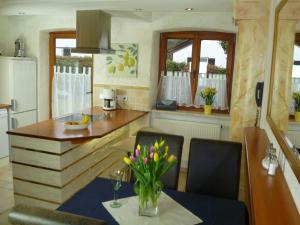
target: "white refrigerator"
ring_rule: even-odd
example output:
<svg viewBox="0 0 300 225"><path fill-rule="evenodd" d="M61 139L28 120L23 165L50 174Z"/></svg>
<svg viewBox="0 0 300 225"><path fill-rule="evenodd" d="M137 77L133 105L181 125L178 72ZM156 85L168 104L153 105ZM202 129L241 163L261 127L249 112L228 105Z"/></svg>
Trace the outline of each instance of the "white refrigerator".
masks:
<svg viewBox="0 0 300 225"><path fill-rule="evenodd" d="M0 159L9 155L9 141L8 136L6 133L6 132L8 129L7 113L6 109L1 109L0 112Z"/></svg>
<svg viewBox="0 0 300 225"><path fill-rule="evenodd" d="M35 59L30 58L8 57L0 56L0 103L7 104L11 104L11 118L10 129L14 129L20 127L32 124L37 122L37 72L36 63ZM0 142L0 152L2 147L5 144ZM0 135L4 136L2 132Z"/></svg>

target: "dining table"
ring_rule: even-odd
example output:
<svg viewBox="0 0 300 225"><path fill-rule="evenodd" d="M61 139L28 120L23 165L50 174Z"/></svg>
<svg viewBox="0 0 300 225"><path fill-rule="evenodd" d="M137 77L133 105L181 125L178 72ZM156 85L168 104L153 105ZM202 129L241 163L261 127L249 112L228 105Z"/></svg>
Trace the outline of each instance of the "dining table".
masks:
<svg viewBox="0 0 300 225"><path fill-rule="evenodd" d="M163 189L163 192L167 194L170 197L203 221L200 225L248 225L248 213L244 203L240 201L204 195L200 194L176 191L178 190ZM67 201L60 206L57 210L70 213L104 220L110 225L119 224L106 209L102 203L113 199L113 192L111 179L101 178L98 177L74 195ZM122 182L122 185L118 193L119 199L136 195L133 190L133 184L128 182ZM122 205L121 207L126 207L126 205Z"/></svg>

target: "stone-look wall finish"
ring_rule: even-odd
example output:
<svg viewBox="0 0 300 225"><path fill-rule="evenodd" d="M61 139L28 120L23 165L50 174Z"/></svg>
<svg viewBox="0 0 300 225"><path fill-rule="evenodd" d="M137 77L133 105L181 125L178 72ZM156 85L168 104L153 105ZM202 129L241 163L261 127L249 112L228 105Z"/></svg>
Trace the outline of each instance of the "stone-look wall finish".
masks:
<svg viewBox="0 0 300 225"><path fill-rule="evenodd" d="M103 105L103 100L99 98L99 96L103 89L108 88L112 88L116 90L117 94L117 95L121 95L126 96L128 97L127 101L119 100L117 101L118 107L118 108L127 109L140 110L144 111L148 111L151 109L149 92L149 88L145 87L130 86L110 85L103 85L97 84L99 85L94 85L93 96L93 102L94 106L97 106L102 107Z"/></svg>
<svg viewBox="0 0 300 225"><path fill-rule="evenodd" d="M265 74L265 67L267 52L267 44L269 29L269 0L260 0L259 2L255 1L249 1L245 3L244 1L236 1L235 10L234 14L238 28L236 43L235 59L233 80L231 106L230 138L233 140L243 142L244 128L254 126L256 118L255 88L258 81L263 81ZM246 202L246 205L249 201L248 196L247 176L245 150L243 148L240 176L239 199Z"/></svg>
<svg viewBox="0 0 300 225"><path fill-rule="evenodd" d="M296 24L296 20L280 20L279 23L278 36L276 52L275 70L274 75L274 81L272 99L272 105L271 116L274 121L280 130L286 132L288 128L289 113L289 109L291 98L291 84L292 76L293 56L294 44L295 40Z"/></svg>
<svg viewBox="0 0 300 225"><path fill-rule="evenodd" d="M232 92L231 109L231 124L230 135L233 140L242 141L244 128L254 126L256 118L256 110L257 108L255 100L255 93L256 83L264 79L267 44L268 30L268 13L265 17L255 20L242 20L238 21L238 32L236 44L235 67L234 71Z"/></svg>

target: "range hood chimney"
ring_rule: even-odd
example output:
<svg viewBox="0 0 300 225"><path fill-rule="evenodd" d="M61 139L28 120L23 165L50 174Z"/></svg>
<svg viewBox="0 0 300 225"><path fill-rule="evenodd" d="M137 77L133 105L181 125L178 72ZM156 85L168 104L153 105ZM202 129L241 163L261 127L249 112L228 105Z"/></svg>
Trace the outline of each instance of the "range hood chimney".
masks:
<svg viewBox="0 0 300 225"><path fill-rule="evenodd" d="M70 50L74 53L83 53L98 54L102 53L107 54L113 54L116 52L110 47L111 35L111 15L100 10L81 10L76 12L76 48Z"/></svg>

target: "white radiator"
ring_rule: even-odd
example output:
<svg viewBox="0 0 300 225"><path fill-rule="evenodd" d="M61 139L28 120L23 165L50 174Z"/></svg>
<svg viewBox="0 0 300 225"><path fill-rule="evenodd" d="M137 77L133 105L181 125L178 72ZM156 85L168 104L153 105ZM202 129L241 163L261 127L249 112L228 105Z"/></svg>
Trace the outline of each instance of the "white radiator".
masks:
<svg viewBox="0 0 300 225"><path fill-rule="evenodd" d="M199 138L216 139L220 139L221 133L221 125L205 123L190 122L175 120L162 119L158 119L154 118L151 122L151 127L159 131L166 133L184 136L184 142L182 158L181 167L187 168L189 150L190 142L191 138Z"/></svg>
<svg viewBox="0 0 300 225"><path fill-rule="evenodd" d="M300 138L299 138L300 136L300 132L298 131L288 131L287 134L287 136L294 146L295 145L298 149L300 146Z"/></svg>

